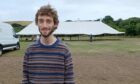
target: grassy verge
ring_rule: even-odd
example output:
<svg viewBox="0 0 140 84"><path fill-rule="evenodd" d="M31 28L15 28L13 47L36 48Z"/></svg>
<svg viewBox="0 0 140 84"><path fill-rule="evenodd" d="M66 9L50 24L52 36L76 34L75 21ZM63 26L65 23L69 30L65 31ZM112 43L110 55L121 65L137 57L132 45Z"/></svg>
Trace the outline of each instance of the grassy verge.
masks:
<svg viewBox="0 0 140 84"><path fill-rule="evenodd" d="M84 55L84 56L88 55L93 56L96 54L112 53L120 54L118 53L125 54L140 54L140 39L138 38L122 38L124 39L114 40L116 41L112 40L114 41L111 40L97 41L90 42L86 41L64 41L69 47L73 55ZM20 45L21 43L21 48L20 50L10 51L4 53L4 57L5 55L8 56L23 56L26 49L32 42L21 42Z"/></svg>

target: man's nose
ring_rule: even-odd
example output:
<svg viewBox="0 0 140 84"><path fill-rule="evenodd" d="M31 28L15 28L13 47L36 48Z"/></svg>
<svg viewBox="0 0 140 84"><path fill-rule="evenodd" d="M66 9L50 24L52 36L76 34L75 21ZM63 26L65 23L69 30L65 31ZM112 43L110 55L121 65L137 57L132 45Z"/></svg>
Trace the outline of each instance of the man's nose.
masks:
<svg viewBox="0 0 140 84"><path fill-rule="evenodd" d="M45 22L43 22L43 27L48 27L48 24Z"/></svg>

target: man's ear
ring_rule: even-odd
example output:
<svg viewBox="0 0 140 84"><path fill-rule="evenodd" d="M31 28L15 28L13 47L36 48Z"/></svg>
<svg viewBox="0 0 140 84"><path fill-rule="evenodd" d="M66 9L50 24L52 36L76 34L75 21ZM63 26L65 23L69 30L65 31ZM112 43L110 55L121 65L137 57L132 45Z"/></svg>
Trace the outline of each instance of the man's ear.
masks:
<svg viewBox="0 0 140 84"><path fill-rule="evenodd" d="M58 26L58 24L55 24L54 27L56 30Z"/></svg>
<svg viewBox="0 0 140 84"><path fill-rule="evenodd" d="M58 24L57 22L54 26L55 30L56 28L57 30Z"/></svg>

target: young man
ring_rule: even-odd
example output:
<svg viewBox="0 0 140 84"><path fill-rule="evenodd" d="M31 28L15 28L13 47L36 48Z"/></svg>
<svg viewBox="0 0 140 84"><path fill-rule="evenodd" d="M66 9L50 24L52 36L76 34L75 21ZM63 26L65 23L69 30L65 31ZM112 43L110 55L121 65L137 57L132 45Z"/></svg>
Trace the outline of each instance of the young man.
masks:
<svg viewBox="0 0 140 84"><path fill-rule="evenodd" d="M53 33L57 27L59 22L57 13L55 9L54 9L49 5L45 6L43 6L37 11L35 19L36 25L38 26L41 36L37 41L27 48L27 50L24 57L23 68L23 74L24 78L22 82L24 84L76 84L74 83L73 74L73 66L72 61L71 54L68 48L62 43L60 39L56 38L53 34Z"/></svg>

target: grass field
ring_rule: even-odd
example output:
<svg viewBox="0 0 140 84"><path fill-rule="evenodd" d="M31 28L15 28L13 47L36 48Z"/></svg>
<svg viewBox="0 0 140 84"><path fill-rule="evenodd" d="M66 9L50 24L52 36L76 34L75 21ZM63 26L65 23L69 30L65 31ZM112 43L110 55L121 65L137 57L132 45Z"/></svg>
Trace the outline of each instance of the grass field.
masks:
<svg viewBox="0 0 140 84"><path fill-rule="evenodd" d="M89 41L65 41L65 43L69 46L72 53L74 65L75 78L76 84L140 84L140 65L139 67L140 61L140 38L121 38L118 40L108 40L88 42ZM2 57L0 57L0 84L20 84L22 77L22 62L24 53L27 46L31 44L31 42L21 42L21 48L20 50L12 51L8 51L4 53Z"/></svg>

